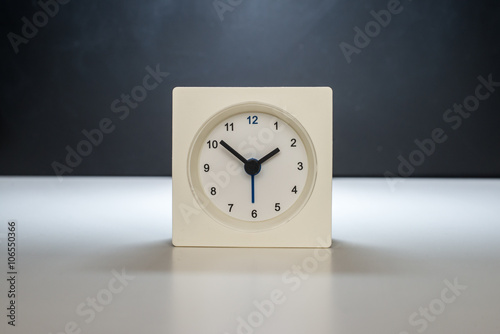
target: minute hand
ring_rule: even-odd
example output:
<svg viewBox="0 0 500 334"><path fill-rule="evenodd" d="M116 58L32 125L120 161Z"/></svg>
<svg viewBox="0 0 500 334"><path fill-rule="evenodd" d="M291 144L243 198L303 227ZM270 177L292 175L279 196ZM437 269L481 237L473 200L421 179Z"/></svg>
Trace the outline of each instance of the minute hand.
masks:
<svg viewBox="0 0 500 334"><path fill-rule="evenodd" d="M277 148L275 149L263 157L259 160L258 159L259 164L261 164L263 163L272 157L279 152L280 152L279 148Z"/></svg>
<svg viewBox="0 0 500 334"><path fill-rule="evenodd" d="M246 159L240 154L230 146L223 140L222 141L221 139L220 144L225 148L237 158L245 164L246 162L247 164L247 159Z"/></svg>

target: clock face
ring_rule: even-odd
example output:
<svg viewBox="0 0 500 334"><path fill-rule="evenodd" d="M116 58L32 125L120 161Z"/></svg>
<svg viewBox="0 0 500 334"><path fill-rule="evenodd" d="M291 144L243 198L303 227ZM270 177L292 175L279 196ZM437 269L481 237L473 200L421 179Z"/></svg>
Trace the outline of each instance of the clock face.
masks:
<svg viewBox="0 0 500 334"><path fill-rule="evenodd" d="M307 199L314 181L314 153L306 133L291 117L287 117L284 113L273 110L269 113L265 108L246 108L250 111L229 111L220 113L217 117L207 123L195 143L195 154L191 168L192 178L196 185L198 198L203 198L204 207L216 212L219 221L228 222L235 221L248 223L257 223L266 221L283 222L299 209Z"/></svg>

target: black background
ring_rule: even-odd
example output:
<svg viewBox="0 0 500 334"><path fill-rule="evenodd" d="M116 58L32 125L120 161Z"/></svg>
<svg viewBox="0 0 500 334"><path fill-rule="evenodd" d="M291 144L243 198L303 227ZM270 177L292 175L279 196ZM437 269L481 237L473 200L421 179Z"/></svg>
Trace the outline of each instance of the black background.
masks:
<svg viewBox="0 0 500 334"><path fill-rule="evenodd" d="M410 174L416 176L500 176L500 87L455 131L443 119L444 112L473 93L479 82L476 77L492 75L494 81L500 81L500 1L401 1L402 10L348 63L339 46L343 41L352 45L356 27L363 29L373 18L369 11L386 9L389 1L273 1L267 0L175 1L171 0L71 1L59 7L59 12L15 53L8 37L9 32L21 35L24 16L33 23L33 15L42 9L36 1L1 1L1 52L0 175L54 175L53 161L64 163L67 145L73 148L84 138L82 131L96 128L102 118L111 118L116 128L68 175L169 175L171 171L171 90L177 86L331 86L334 91L334 176L381 176L388 171L397 175L400 154L406 158L416 149L414 141L430 137L432 129L443 128L448 138ZM155 68L157 64L170 75L122 121L110 108L111 102L143 82L147 66ZM213 4L234 3L220 18Z"/></svg>

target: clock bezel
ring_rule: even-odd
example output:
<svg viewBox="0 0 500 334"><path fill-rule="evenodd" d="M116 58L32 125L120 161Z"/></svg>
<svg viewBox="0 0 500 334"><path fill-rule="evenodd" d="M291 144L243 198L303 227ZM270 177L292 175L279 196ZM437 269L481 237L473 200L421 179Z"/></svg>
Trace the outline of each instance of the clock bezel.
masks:
<svg viewBox="0 0 500 334"><path fill-rule="evenodd" d="M217 112L211 117L204 122L197 132L190 146L187 162L187 167L188 181L193 195L198 204L208 216L218 223L231 229L244 232L258 232L270 230L287 223L291 220L302 210L309 200L315 186L317 175L317 159L314 145L307 131L295 117L289 113L273 105L265 103L253 101L249 101L229 106ZM206 138L216 126L222 123L225 119L240 114L251 113L253 112L265 113L276 117L283 121L295 131L304 145L307 157L308 167L307 175L304 188L297 199L287 210L272 218L262 221L242 220L231 216L219 209L205 193L202 186L199 173L199 159L202 148Z"/></svg>

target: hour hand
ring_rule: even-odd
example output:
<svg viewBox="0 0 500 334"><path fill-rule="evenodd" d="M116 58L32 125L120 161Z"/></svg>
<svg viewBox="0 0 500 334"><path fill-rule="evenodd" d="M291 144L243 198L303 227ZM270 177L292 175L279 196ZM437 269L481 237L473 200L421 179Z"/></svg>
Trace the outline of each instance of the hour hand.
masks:
<svg viewBox="0 0 500 334"><path fill-rule="evenodd" d="M269 159L279 152L280 152L279 148L277 148L275 149L263 157L258 161L259 163L260 164L261 164Z"/></svg>
<svg viewBox="0 0 500 334"><path fill-rule="evenodd" d="M245 164L246 162L247 164L247 159L246 159L240 154L230 146L223 140L222 141L221 139L220 144L236 157Z"/></svg>

